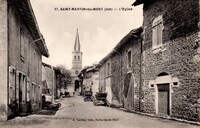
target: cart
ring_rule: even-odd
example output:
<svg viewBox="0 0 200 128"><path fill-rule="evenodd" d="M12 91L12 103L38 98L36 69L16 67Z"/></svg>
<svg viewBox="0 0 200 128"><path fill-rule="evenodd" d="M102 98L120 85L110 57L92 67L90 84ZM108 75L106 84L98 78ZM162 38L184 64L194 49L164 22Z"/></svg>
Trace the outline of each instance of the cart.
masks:
<svg viewBox="0 0 200 128"><path fill-rule="evenodd" d="M93 100L94 107L95 106L104 105L105 106L109 106L110 105L107 99L107 92L97 92Z"/></svg>
<svg viewBox="0 0 200 128"><path fill-rule="evenodd" d="M84 99L85 103L87 101L92 101L92 93L93 95L92 91L85 91L84 95Z"/></svg>

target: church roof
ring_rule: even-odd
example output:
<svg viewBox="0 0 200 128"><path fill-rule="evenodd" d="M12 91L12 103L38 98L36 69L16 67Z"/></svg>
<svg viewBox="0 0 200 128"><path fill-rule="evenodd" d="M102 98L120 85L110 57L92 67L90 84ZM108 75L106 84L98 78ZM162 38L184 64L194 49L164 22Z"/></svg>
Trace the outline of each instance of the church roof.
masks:
<svg viewBox="0 0 200 128"><path fill-rule="evenodd" d="M74 52L80 52L80 42L79 37L78 28L77 30L75 42L74 48Z"/></svg>

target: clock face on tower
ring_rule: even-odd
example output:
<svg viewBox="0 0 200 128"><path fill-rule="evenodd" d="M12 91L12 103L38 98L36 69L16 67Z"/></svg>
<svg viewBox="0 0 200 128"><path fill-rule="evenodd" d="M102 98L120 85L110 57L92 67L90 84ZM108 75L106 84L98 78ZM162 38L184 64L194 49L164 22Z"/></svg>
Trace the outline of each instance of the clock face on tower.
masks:
<svg viewBox="0 0 200 128"><path fill-rule="evenodd" d="M77 70L76 69L75 74L78 75L79 71Z"/></svg>

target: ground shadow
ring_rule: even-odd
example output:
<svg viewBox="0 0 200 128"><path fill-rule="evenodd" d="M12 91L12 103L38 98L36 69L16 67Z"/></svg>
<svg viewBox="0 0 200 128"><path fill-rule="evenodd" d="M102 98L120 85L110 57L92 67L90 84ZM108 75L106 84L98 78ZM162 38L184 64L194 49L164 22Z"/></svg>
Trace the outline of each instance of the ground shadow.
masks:
<svg viewBox="0 0 200 128"><path fill-rule="evenodd" d="M57 111L58 110L41 110L36 113L34 114L39 115L55 115Z"/></svg>

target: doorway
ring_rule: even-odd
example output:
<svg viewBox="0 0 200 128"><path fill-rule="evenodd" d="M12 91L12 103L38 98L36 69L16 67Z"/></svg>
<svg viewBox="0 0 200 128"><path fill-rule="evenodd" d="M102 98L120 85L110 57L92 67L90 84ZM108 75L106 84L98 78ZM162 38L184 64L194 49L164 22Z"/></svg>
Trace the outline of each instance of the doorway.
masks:
<svg viewBox="0 0 200 128"><path fill-rule="evenodd" d="M19 114L22 113L26 112L26 92L25 94L26 90L26 76L20 73L19 72L18 82L19 82L18 86L19 84L18 95L17 93L19 100L18 99L19 104Z"/></svg>
<svg viewBox="0 0 200 128"><path fill-rule="evenodd" d="M169 87L169 83L165 83L167 84L159 84L157 85L158 93L158 114L163 115L169 115L170 113L170 94L169 89L170 91Z"/></svg>
<svg viewBox="0 0 200 128"><path fill-rule="evenodd" d="M123 91L124 99L124 108L128 110L133 110L134 108L134 75L131 73L127 73L124 81L124 87Z"/></svg>
<svg viewBox="0 0 200 128"><path fill-rule="evenodd" d="M75 87L74 85L75 89L74 87L74 92L78 93L79 91L79 80L75 80Z"/></svg>

